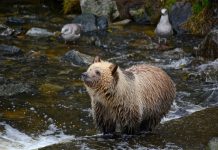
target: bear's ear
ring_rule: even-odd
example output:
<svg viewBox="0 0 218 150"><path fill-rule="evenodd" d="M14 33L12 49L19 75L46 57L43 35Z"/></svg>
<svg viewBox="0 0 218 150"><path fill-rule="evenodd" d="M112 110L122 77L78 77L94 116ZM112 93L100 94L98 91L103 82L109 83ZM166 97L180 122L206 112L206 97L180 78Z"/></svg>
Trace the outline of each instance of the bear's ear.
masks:
<svg viewBox="0 0 218 150"><path fill-rule="evenodd" d="M101 60L99 56L96 56L93 61L93 63L101 62Z"/></svg>
<svg viewBox="0 0 218 150"><path fill-rule="evenodd" d="M111 70L111 74L114 75L116 73L118 66L119 65L113 64L111 65L110 65L109 69Z"/></svg>

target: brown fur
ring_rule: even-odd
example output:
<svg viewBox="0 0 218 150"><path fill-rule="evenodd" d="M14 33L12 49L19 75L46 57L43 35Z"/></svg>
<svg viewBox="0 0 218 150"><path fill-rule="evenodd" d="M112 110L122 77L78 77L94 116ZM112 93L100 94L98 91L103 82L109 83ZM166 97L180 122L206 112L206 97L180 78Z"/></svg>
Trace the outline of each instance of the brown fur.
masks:
<svg viewBox="0 0 218 150"><path fill-rule="evenodd" d="M83 78L86 88L91 98L92 112L95 123L99 129L105 133L112 133L119 128L121 132L130 134L139 131L151 131L161 120L168 112L175 96L176 91L175 86L173 82L169 76L162 70L160 68L148 65L141 65L133 66L125 70L120 69L118 66L109 62L101 61L100 59L96 59L92 65L88 69Z"/></svg>

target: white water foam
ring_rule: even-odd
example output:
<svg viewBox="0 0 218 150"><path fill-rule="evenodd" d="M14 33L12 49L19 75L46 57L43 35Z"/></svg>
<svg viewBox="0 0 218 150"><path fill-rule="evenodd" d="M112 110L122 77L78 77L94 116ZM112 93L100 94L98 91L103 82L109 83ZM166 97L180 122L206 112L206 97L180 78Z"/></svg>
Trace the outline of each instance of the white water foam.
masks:
<svg viewBox="0 0 218 150"><path fill-rule="evenodd" d="M159 65L159 66L164 68L167 69L167 68L174 69L180 69L186 66L191 63L192 59L191 61L191 58L185 57L184 58L180 58L182 59L172 61L170 64L164 65Z"/></svg>
<svg viewBox="0 0 218 150"><path fill-rule="evenodd" d="M218 59L215 60L210 62L209 62L205 64L203 64L199 66L198 67L199 71L203 71L207 69L209 67L215 69L213 70L218 70Z"/></svg>
<svg viewBox="0 0 218 150"><path fill-rule="evenodd" d="M174 120L172 119L177 119L182 117L193 113L201 110L205 109L205 108L198 105L191 104L190 102L189 106L190 107L185 109L186 113L182 115L177 114L177 111L181 108L183 107L178 106L176 102L174 102L171 109L167 115L161 120L161 123L163 123L167 121Z"/></svg>
<svg viewBox="0 0 218 150"><path fill-rule="evenodd" d="M75 139L75 136L73 135L65 135L62 131L58 130L54 124L49 125L49 129L37 137L31 137L23 133L7 124L3 122L0 122L0 125L4 127L6 129L2 132L4 133L0 133L0 150L32 150L42 148L51 145L55 144L60 143L68 142Z"/></svg>
<svg viewBox="0 0 218 150"><path fill-rule="evenodd" d="M183 101L184 97L189 97L191 93L183 92L179 91L181 92L177 92L177 97L175 101L174 100L172 107L171 105L171 110L169 112L161 121L161 123L175 119L177 119L187 115L189 115L195 112L205 109L207 107L201 107L203 106L192 104L194 103ZM182 103L182 106L179 106L178 103Z"/></svg>

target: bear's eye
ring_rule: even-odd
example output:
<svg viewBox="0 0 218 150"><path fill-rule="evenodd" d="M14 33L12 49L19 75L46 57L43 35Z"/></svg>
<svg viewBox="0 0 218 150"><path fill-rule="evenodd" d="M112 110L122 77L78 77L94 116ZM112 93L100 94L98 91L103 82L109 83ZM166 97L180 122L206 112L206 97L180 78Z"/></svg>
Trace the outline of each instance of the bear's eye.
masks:
<svg viewBox="0 0 218 150"><path fill-rule="evenodd" d="M100 71L96 70L95 72L99 77L101 75Z"/></svg>

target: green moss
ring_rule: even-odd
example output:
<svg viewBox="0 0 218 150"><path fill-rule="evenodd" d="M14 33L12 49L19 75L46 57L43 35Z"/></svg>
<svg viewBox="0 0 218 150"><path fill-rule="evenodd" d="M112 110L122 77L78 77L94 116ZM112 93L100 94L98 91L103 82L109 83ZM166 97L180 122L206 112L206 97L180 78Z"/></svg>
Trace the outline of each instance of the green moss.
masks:
<svg viewBox="0 0 218 150"><path fill-rule="evenodd" d="M64 14L66 14L73 11L73 12L77 12L76 13L81 11L80 8L80 0L64 0L63 3L63 8Z"/></svg>
<svg viewBox="0 0 218 150"><path fill-rule="evenodd" d="M170 9L171 8L173 4L177 2L177 0L166 0L164 3L164 7L168 9L169 11Z"/></svg>
<svg viewBox="0 0 218 150"><path fill-rule="evenodd" d="M204 8L209 6L209 0L200 0L195 3L193 5L192 9L194 14L199 14Z"/></svg>

